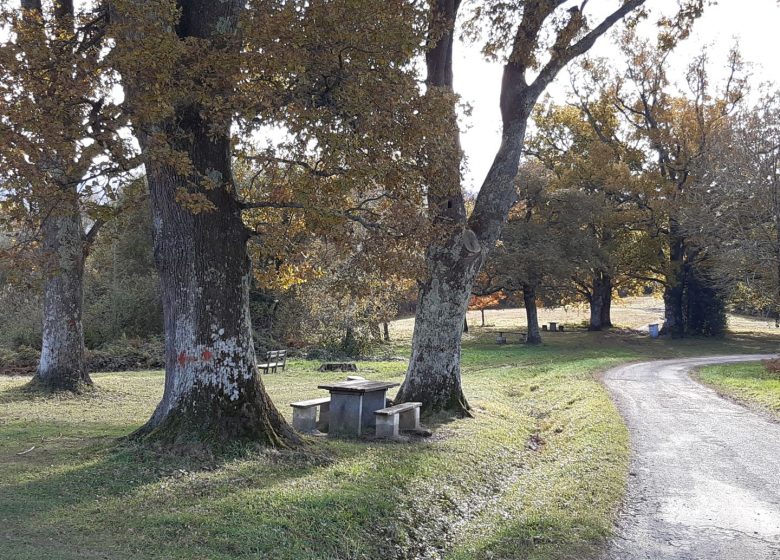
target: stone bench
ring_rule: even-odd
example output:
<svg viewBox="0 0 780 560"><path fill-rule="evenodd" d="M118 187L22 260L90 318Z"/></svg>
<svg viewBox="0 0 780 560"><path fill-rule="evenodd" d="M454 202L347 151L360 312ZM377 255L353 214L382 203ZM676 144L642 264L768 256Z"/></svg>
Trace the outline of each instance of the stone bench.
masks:
<svg viewBox="0 0 780 560"><path fill-rule="evenodd" d="M374 411L376 418L376 436L380 438L387 438L392 439L399 437L399 430L420 430L420 411L422 403L418 402L407 402Z"/></svg>
<svg viewBox="0 0 780 560"><path fill-rule="evenodd" d="M293 427L300 432L306 433L327 432L329 427L330 397L325 397L290 403L293 410ZM316 417L319 409L319 419Z"/></svg>

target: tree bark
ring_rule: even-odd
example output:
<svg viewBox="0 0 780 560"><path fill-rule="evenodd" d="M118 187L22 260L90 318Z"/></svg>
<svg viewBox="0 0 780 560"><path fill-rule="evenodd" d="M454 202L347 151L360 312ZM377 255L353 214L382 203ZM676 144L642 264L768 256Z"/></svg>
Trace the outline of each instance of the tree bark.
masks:
<svg viewBox="0 0 780 560"><path fill-rule="evenodd" d="M611 307L613 292L612 277L606 274L604 276L603 304L602 306L602 319L601 317L602 328L612 328L613 326L611 319Z"/></svg>
<svg viewBox="0 0 780 560"><path fill-rule="evenodd" d="M232 442L258 442L274 446L290 446L299 443L299 438L275 408L263 386L256 364L249 308L251 265L247 250L248 233L243 223L231 167L230 116L212 119L203 108L190 102L176 108L174 117L157 125L172 149L188 155L196 173L184 177L156 150L150 148L150 139L138 130L147 160L147 173L153 217L154 253L160 280L166 338L166 369L164 395L151 418L135 435L140 438L171 444L199 443L219 447ZM181 20L177 30L181 39L188 37L208 38L215 33L228 38L228 26L235 25L243 4L237 0L223 2L181 1ZM196 213L177 200L177 193L184 191L205 195L213 209ZM219 186L203 185L203 177L219 181ZM221 84L228 91L214 91L215 97L229 92L230 84Z"/></svg>
<svg viewBox="0 0 780 560"><path fill-rule="evenodd" d="M483 309L481 309L481 326L484 327L485 327L485 310Z"/></svg>
<svg viewBox="0 0 780 560"><path fill-rule="evenodd" d="M420 289L412 345L412 353L406 377L395 401L401 402L418 401L428 410L446 410L463 415L469 408L461 387L460 352L462 334L467 326L465 315L475 274L476 260L464 260L458 250L458 239L451 241L450 251L445 248L436 249L439 254L428 259L430 270L429 277Z"/></svg>
<svg viewBox="0 0 780 560"><path fill-rule="evenodd" d="M386 342L390 342L390 338L389 325L386 321L383 324L383 329L384 341Z"/></svg>
<svg viewBox="0 0 780 560"><path fill-rule="evenodd" d="M538 312L536 302L536 287L529 284L523 284L523 298L527 321L527 327L526 344L535 345L542 343L538 319Z"/></svg>
<svg viewBox="0 0 780 560"><path fill-rule="evenodd" d="M683 338L685 334L685 299L686 265L684 260L685 250L685 244L683 238L675 233L676 228L671 226L670 239L670 250L669 267L663 295L664 305L664 323L661 330L661 334L667 334L673 338Z"/></svg>
<svg viewBox="0 0 780 560"><path fill-rule="evenodd" d="M590 309L589 331L599 331L612 326L610 317L612 290L612 281L610 276L602 271L597 271L592 278L592 284L591 295L589 299Z"/></svg>
<svg viewBox="0 0 780 560"><path fill-rule="evenodd" d="M44 289L44 305L41 355L38 370L32 383L47 389L79 392L86 386L91 386L92 382L86 370L82 320L85 247L77 196L75 192L65 192L64 196L45 218L42 224L43 250L48 269Z"/></svg>

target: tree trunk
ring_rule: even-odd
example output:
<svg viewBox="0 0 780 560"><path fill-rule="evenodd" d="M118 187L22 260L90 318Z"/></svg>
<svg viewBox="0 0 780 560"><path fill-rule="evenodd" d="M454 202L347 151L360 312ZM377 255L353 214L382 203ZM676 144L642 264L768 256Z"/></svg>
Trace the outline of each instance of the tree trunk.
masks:
<svg viewBox="0 0 780 560"><path fill-rule="evenodd" d="M465 316L478 261L473 258L463 258L462 236L454 236L447 247L431 248L428 255L429 277L420 289L412 345L412 353L406 377L396 398L397 402L421 401L425 410L445 410L458 414L464 414L470 409L461 387L460 352L462 334L466 325Z"/></svg>
<svg viewBox="0 0 780 560"><path fill-rule="evenodd" d="M219 172L225 183L223 187L203 191L215 206L214 210L195 214L175 200L177 189L185 186L190 178L179 175L167 165L151 161L147 169L153 216L155 259L160 278L166 338L166 378L163 398L149 422L136 434L167 443L192 443L222 444L234 441L257 441L273 445L286 445L298 439L270 401L257 371L249 309L251 266L247 251L248 235L241 218L241 211L230 189L232 182L230 155L229 123L225 123L218 136L193 107L188 113L179 114L179 128L188 134L180 134L177 148L188 153L199 172Z"/></svg>
<svg viewBox="0 0 780 560"><path fill-rule="evenodd" d="M612 326L610 314L611 312L612 287L612 280L610 276L602 271L597 271L592 278L592 283L591 294L589 298L590 310L589 331L599 331Z"/></svg>
<svg viewBox="0 0 780 560"><path fill-rule="evenodd" d="M369 330L372 338L378 343L382 343L382 333L380 329L379 323L374 322L370 322L368 326L369 326Z"/></svg>
<svg viewBox="0 0 780 560"><path fill-rule="evenodd" d="M535 345L543 343L539 327L536 300L536 287L528 284L523 284L523 298L527 321L527 327L526 344Z"/></svg>
<svg viewBox="0 0 780 560"><path fill-rule="evenodd" d="M484 327L485 327L485 310L483 309L481 309L481 326Z"/></svg>
<svg viewBox="0 0 780 560"><path fill-rule="evenodd" d="M611 319L611 308L613 287L611 276L604 274L603 278L604 280L604 289L602 295L603 299L601 323L603 328L612 328L613 326Z"/></svg>
<svg viewBox="0 0 780 560"><path fill-rule="evenodd" d="M590 316L588 328L589 331L601 331L603 327L601 322L602 318L602 312L603 300L596 292L595 286L592 294L589 300L590 308Z"/></svg>
<svg viewBox="0 0 780 560"><path fill-rule="evenodd" d="M32 384L42 386L47 389L77 391L93 384L85 368L83 327L82 322L84 258L85 251L81 219L76 193L66 193L66 199L45 218L42 225L43 249L47 263L47 276L44 289L44 302L42 346L39 366Z"/></svg>
<svg viewBox="0 0 780 560"><path fill-rule="evenodd" d="M463 333L467 333L469 332L469 328L467 318L468 317L464 316L463 323Z"/></svg>
<svg viewBox="0 0 780 560"><path fill-rule="evenodd" d="M486 255L487 248L494 245L510 207L516 198L514 183L525 133L525 124L534 103L513 91L511 100L505 99L502 91L502 112L511 113L511 117L505 115L501 145L482 188L470 220L468 220L460 182L460 167L461 153L455 105L449 107L446 142L432 143L428 173L431 184L428 199L432 220L446 231L444 243L434 243L428 250L426 257L428 275L420 290L413 339L412 355L406 377L398 393L397 402L418 401L423 403L424 410L446 410L455 414L468 414L469 406L462 391L460 371L460 351L467 307L475 277ZM433 2L430 35L438 39L426 53L427 85L432 95L441 92L453 95L452 54L455 22L460 0L439 0ZM516 67L510 63L505 69L505 82L519 80Z"/></svg>
<svg viewBox="0 0 780 560"><path fill-rule="evenodd" d="M684 300L686 276L686 266L684 260L685 247L683 239L674 233L677 228L673 227L670 236L670 271L667 276L663 295L664 305L664 323L661 330L661 334L667 334L674 338L682 338L685 334L685 307Z"/></svg>
<svg viewBox="0 0 780 560"><path fill-rule="evenodd" d="M383 323L383 327L384 341L386 342L390 342L391 338L390 340L389 324L386 322Z"/></svg>
<svg viewBox="0 0 780 560"><path fill-rule="evenodd" d="M194 169L191 175L181 175L166 158L166 150L152 149L151 139L137 129L146 158L153 222L155 262L159 273L164 316L166 372L163 398L151 418L135 436L168 444L199 443L218 447L235 441L256 442L276 446L296 445L300 440L274 406L264 388L257 369L249 309L251 265L247 250L248 233L242 220L231 168L230 114L210 120L208 112L198 105L182 103L171 119L152 126L163 132L172 150L188 155ZM176 30L182 39L189 36L207 38L215 33L222 37L230 37L229 26L235 26L242 4L236 0L225 2L181 1L181 24ZM211 209L196 213L176 199L181 192L194 192L210 201ZM215 96L228 94L232 84L220 82L213 92ZM237 42L224 48L238 49Z"/></svg>
<svg viewBox="0 0 780 560"><path fill-rule="evenodd" d="M48 390L64 390L78 392L92 383L85 366L82 318L85 245L78 194L75 187L67 186L69 179L82 179L79 175L70 178L67 172L73 172L65 162L69 160L66 148L54 155L50 152L39 154L37 163L47 168L47 175L58 177L52 180L52 192L47 196L41 217L42 250L45 263L45 272L42 344L38 370L30 385ZM46 48L47 41L41 0L21 0L25 23L34 27L39 44L29 45L36 49ZM66 1L54 6L54 32L63 38L72 35L73 4ZM23 34L20 41L33 40ZM79 118L79 114L72 114L73 118Z"/></svg>

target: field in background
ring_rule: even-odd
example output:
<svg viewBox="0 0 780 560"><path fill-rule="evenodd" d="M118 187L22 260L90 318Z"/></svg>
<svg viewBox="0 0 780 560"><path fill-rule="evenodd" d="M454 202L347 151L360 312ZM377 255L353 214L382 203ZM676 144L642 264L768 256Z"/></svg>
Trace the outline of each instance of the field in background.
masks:
<svg viewBox="0 0 780 560"><path fill-rule="evenodd" d="M614 299L612 307L612 320L615 327L647 332L649 323L662 324L664 307L661 299L653 297L630 297L621 299ZM526 327L525 309L520 308L489 310L485 311L486 328L495 331L502 329L510 331L525 331ZM539 309L539 325L552 321L569 326L586 326L589 319L589 311L586 305L561 308ZM776 328L774 319L768 319L728 314L728 327L731 332L746 334L756 333L780 335L780 329ZM401 340L410 340L414 322L413 317L391 322L391 335ZM481 323L480 311L468 311L468 322L470 327L478 327Z"/></svg>

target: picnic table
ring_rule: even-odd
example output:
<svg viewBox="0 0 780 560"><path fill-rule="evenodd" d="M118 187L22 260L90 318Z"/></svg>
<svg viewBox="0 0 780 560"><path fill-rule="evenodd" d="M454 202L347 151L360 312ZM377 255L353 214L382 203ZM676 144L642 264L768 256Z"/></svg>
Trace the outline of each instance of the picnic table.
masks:
<svg viewBox="0 0 780 560"><path fill-rule="evenodd" d="M386 408L386 392L390 388L399 386L399 383L379 381L358 380L321 384L318 388L328 390L330 394L329 423L328 435L359 436L369 428L376 428L376 423L375 411Z"/></svg>

